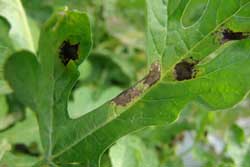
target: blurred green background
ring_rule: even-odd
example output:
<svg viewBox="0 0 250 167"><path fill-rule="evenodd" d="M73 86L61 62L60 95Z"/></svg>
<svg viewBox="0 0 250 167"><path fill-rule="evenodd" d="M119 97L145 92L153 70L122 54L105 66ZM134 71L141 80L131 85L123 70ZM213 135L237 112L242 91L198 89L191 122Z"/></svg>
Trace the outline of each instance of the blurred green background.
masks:
<svg viewBox="0 0 250 167"><path fill-rule="evenodd" d="M71 118L76 118L89 112L111 99L143 77L145 75L147 64L145 52L145 27L146 23L145 0L25 0L21 0L27 15L35 47L38 45L39 31L46 20L50 17L53 12L58 11L68 6L69 8L87 12L91 18L94 46L90 56L80 67L81 76L74 89L69 101L69 114ZM232 109L221 112L215 111L211 111L203 105L196 102L188 105L183 111L177 121L166 127L150 127L124 137L115 143L105 154L102 160L102 167L250 167L250 103L249 98L247 98ZM0 167L30 167L35 161L39 160L42 150L40 142L37 124L34 113L19 103L11 93L6 94L2 93L0 96ZM13 44L4 35L8 30L7 21L0 16L0 36L1 42L14 48ZM3 55L0 59L0 66L4 63L5 58Z"/></svg>

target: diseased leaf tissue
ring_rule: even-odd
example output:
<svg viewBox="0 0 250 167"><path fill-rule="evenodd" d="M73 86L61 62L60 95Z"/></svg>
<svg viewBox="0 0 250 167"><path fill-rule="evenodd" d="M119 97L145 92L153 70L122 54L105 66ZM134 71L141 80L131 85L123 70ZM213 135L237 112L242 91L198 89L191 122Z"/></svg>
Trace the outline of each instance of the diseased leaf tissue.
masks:
<svg viewBox="0 0 250 167"><path fill-rule="evenodd" d="M60 54L59 52L61 60L64 65L68 65L66 64L71 60L75 60L79 58L78 52L79 46L79 44L72 44L68 41L64 41L62 45L60 47Z"/></svg>
<svg viewBox="0 0 250 167"><path fill-rule="evenodd" d="M143 80L138 82L136 85L123 92L115 98L113 100L116 105L126 106L128 104L134 99L137 97L138 97L143 93L144 93L146 89L152 86L157 83L160 79L161 73L160 65L157 61L156 63L152 64L151 68L149 72Z"/></svg>
<svg viewBox="0 0 250 167"><path fill-rule="evenodd" d="M224 43L230 41L237 40L241 40L249 38L250 40L250 36L249 33L239 32L233 32L232 30L228 29L224 29L221 33L223 37L222 39L222 43Z"/></svg>
<svg viewBox="0 0 250 167"><path fill-rule="evenodd" d="M195 66L197 63L198 62L194 62L183 60L185 61L179 62L181 63L176 64L175 69L175 74L176 80L180 81L184 80L188 80L194 78L195 76Z"/></svg>
<svg viewBox="0 0 250 167"><path fill-rule="evenodd" d="M147 10L146 42L145 51L137 42L133 43L132 53L139 51L147 53L149 64L148 74L133 86L112 99L113 96L102 103L92 111L73 120L69 117L67 105L69 100L72 100L71 92L86 83L80 82L76 85L79 75L78 67L90 56L101 55L121 55L128 54L128 52L123 52L125 43L130 40L131 34L141 34L130 27L124 34L113 32L121 28L120 23L112 26L111 34L101 34L98 29L103 26L106 32L108 22L92 24L95 28L91 28L88 14L66 8L63 12L55 13L47 22L41 30L38 51L34 53L26 51L12 51L3 68L5 80L9 83L17 99L36 113L43 150L41 158L35 163L33 167L50 166L75 167L100 167L100 161L103 154L108 148L120 138L132 132L149 126L170 124L177 120L182 110L191 102L201 102L213 111L226 109L233 106L243 99L250 90L250 41L249 37L250 27L250 0L239 1L235 0L183 0L179 1L173 0L146 0ZM102 93L102 88L107 88L103 80L108 79L109 72L94 66L97 69L90 69L103 75L96 75L91 72L91 76L84 79L85 82L97 76L98 80L95 85L88 86L86 90L97 89ZM114 59L110 59L126 74L130 73L129 67ZM105 5L100 13L107 17L112 8L102 0ZM17 149L31 153L27 148L19 144ZM99 46L94 46L92 51L92 29L95 42ZM80 69L82 75L87 74L90 68ZM113 72L115 77L120 79L120 73ZM118 42L122 43L121 47L115 48ZM108 85L108 88L113 88L117 85ZM122 20L121 25L128 22ZM111 41L105 41L107 36ZM193 9L199 11L194 14ZM84 107L79 110L85 111ZM35 152L34 157L39 155ZM0 2L0 12L2 7ZM119 5L124 5L125 1Z"/></svg>

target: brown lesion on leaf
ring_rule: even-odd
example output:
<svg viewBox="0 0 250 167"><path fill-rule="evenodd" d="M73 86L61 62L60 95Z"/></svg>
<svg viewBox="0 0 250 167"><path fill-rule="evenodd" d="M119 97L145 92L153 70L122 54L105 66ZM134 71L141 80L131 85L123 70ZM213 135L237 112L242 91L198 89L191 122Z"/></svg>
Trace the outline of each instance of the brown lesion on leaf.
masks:
<svg viewBox="0 0 250 167"><path fill-rule="evenodd" d="M75 44L71 44L69 41L65 41L61 44L59 54L60 54L60 58L63 64L66 65L67 65L70 60L75 60L79 58L78 51L79 47L79 43Z"/></svg>
<svg viewBox="0 0 250 167"><path fill-rule="evenodd" d="M147 85L151 87L153 85L159 80L160 80L161 76L161 67L159 63L157 61L155 64L154 62L151 66L151 68L148 74L143 80L143 84Z"/></svg>
<svg viewBox="0 0 250 167"><path fill-rule="evenodd" d="M183 60L175 65L174 72L175 79L178 81L189 80L195 78L196 72L195 65L199 62L197 61L196 61L191 58L189 59Z"/></svg>
<svg viewBox="0 0 250 167"><path fill-rule="evenodd" d="M134 86L133 87L126 90L112 100L116 105L125 107L128 104L137 97L138 97L148 88L154 85L159 79L160 81L161 74L161 70L160 65L158 62L151 64L151 68L148 74L140 81Z"/></svg>
<svg viewBox="0 0 250 167"><path fill-rule="evenodd" d="M114 97L113 102L117 105L124 106L124 107L129 103L135 98L141 95L142 91L134 87L133 87L131 88L130 88L127 90L123 92L115 98Z"/></svg>

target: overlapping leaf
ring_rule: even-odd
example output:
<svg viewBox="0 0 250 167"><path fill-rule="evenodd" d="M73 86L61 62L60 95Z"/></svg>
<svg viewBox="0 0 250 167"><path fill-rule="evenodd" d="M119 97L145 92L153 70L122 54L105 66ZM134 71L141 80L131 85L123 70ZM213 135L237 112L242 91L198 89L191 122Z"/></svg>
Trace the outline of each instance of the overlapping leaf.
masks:
<svg viewBox="0 0 250 167"><path fill-rule="evenodd" d="M20 49L20 48L29 50L35 52L34 42L33 39L28 23L28 21L20 0L15 0L11 1L5 0L1 0L0 3L0 16L1 16L7 19L11 26L10 33L10 37L13 42L14 48L16 49Z"/></svg>
<svg viewBox="0 0 250 167"><path fill-rule="evenodd" d="M35 49L36 43L29 24L28 19L23 8L20 0L15 0L11 1L5 0L0 0L0 28L1 26L0 34L1 32L0 39L0 93L2 94L6 94L11 92L12 91L2 78L2 67L9 54L16 50L25 49L33 52L37 51Z"/></svg>

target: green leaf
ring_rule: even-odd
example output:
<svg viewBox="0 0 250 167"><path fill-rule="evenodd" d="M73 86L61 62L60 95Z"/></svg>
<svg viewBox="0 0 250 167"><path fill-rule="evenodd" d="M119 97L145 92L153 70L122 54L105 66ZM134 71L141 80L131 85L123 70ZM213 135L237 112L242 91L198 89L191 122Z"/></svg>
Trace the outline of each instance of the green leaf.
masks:
<svg viewBox="0 0 250 167"><path fill-rule="evenodd" d="M157 167L160 165L159 164L156 153L152 150L146 147L144 143L138 137L134 136L126 136L118 141L115 145L111 147L109 154L111 159L112 165L112 167Z"/></svg>
<svg viewBox="0 0 250 167"><path fill-rule="evenodd" d="M14 112L9 114L4 117L0 117L0 131L1 131L5 130L13 125L17 122L21 120L22 118L23 120L23 113L19 112Z"/></svg>
<svg viewBox="0 0 250 167"><path fill-rule="evenodd" d="M141 9L145 6L145 1L143 0L131 1L132 0L121 2L123 1L115 0L107 0L103 2L103 10L104 10L103 14L105 19L105 23L108 33L116 38L125 45L128 46L136 48L143 49L144 47L145 40L143 30L142 32L142 27L137 26L140 25L144 25L144 19L145 21L144 14L144 10Z"/></svg>
<svg viewBox="0 0 250 167"><path fill-rule="evenodd" d="M1 109L2 114L0 116L0 132L8 129L15 125L17 122L22 121L24 120L25 116L25 106L23 106L23 104L18 101L17 100L13 94L9 94L11 95L3 96L3 101L0 100L1 107L2 105ZM2 104L1 103L2 101Z"/></svg>
<svg viewBox="0 0 250 167"><path fill-rule="evenodd" d="M250 87L250 42L247 34L239 32L250 30L243 26L250 22L246 11L250 9L250 0L241 1L235 0L207 1L205 12L199 12L200 16L196 16L194 20L183 25L181 20L193 18L189 15L183 15L184 11L189 11L196 3L189 5L188 1L165 0L147 0L148 27L147 32L147 51L150 69L147 75L135 85L110 101L77 119L70 119L67 110L67 103L69 94L79 75L77 68L88 55L91 45L91 37L89 21L86 14L66 10L56 14L46 23L42 31L39 45L38 60L28 52L19 52L12 56L8 61L5 67L5 76L21 101L31 107L38 116L41 139L45 151L44 158L37 166L46 165L68 167L74 166L99 167L100 158L107 148L119 138L136 130L149 126L155 125L170 124L178 118L180 112L189 102L200 100L212 110L222 110L233 106L244 98ZM225 3L230 6L225 8ZM204 2L200 0L194 2Z"/></svg>
<svg viewBox="0 0 250 167"><path fill-rule="evenodd" d="M0 19L0 28L1 26L0 35L0 94L6 94L11 92L11 90L5 81L4 82L3 75L3 66L5 62L8 57L8 55L12 47L11 40L9 38L9 32L10 26L8 22L4 19L1 16Z"/></svg>
<svg viewBox="0 0 250 167"><path fill-rule="evenodd" d="M0 134L0 154L2 154L1 151L5 149L6 148L7 150L3 153L2 157L0 156L0 166L5 166L5 165L9 166L18 167L27 167L31 166L36 162L37 162L39 158L25 154L17 153L13 152L14 149L16 144L23 144L28 146L34 144L35 142L40 152L41 150L41 146L39 138L39 131L37 123L35 116L35 114L28 110L26 113L26 119L22 122L17 123L14 127L7 131L1 132ZM6 145L1 145L1 143L4 144Z"/></svg>
<svg viewBox="0 0 250 167"><path fill-rule="evenodd" d="M23 8L20 0L11 0L13 1L5 0L0 0L0 16L2 16L6 18L10 24L11 26L10 33L10 37L13 42L15 49L26 49L30 51L35 52L35 49L33 40L29 26L28 22L27 17Z"/></svg>
<svg viewBox="0 0 250 167"><path fill-rule="evenodd" d="M3 79L2 76L2 67L5 61L9 55L10 54L15 50L25 49L30 51L34 53L36 51L35 48L35 40L33 40L31 29L29 24L28 19L23 8L20 0L15 0L11 1L5 0L0 0L0 28L1 26L0 35L0 89L0 94L7 94L11 92L12 91Z"/></svg>
<svg viewBox="0 0 250 167"><path fill-rule="evenodd" d="M106 53L103 49L103 52L99 51L98 53L91 54L91 57L89 59L79 66L80 77L70 99L68 107L69 114L71 118L77 118L99 107L109 101L122 92L122 88L127 88L129 86L134 74L133 68L131 68L131 64L127 64L126 60L116 57L116 55ZM81 109L84 108L84 110Z"/></svg>
<svg viewBox="0 0 250 167"><path fill-rule="evenodd" d="M13 47L11 41L11 39L9 37L9 31L11 27L10 26L9 22L4 18L0 16L0 26L1 28L0 33L1 31L0 38L0 46L5 48L9 47L7 48L11 48ZM1 62L3 61L2 57L1 60L0 58ZM2 56L2 53L1 54Z"/></svg>
<svg viewBox="0 0 250 167"><path fill-rule="evenodd" d="M241 164L241 167L249 167L250 165L249 166L250 162L250 147L244 156L243 160Z"/></svg>
<svg viewBox="0 0 250 167"><path fill-rule="evenodd" d="M0 143L0 149L1 147L0 155L0 159L1 161L5 153L11 149L11 145L6 141L8 140L1 140Z"/></svg>
<svg viewBox="0 0 250 167"><path fill-rule="evenodd" d="M5 77L15 91L16 95L21 102L29 106L37 112L42 142L44 147L46 160L49 160L57 140L54 132L63 132L60 130L55 130L54 128L60 128L61 121L65 120L71 122L71 121L66 113L62 114L62 110L67 111L66 103L71 89L76 81L76 79L79 75L76 67L86 58L91 47L91 37L89 20L86 14L78 12L73 12L65 10L65 11L55 14L45 26L41 34L39 49L39 62L37 61L35 56L27 51L23 51L15 53L9 58L5 66ZM69 58L68 58L71 47L79 44L77 54L77 60L73 61Z"/></svg>
<svg viewBox="0 0 250 167"><path fill-rule="evenodd" d="M98 98L95 98L95 94L96 92L91 88L86 86L78 88L74 92L74 96L73 98L74 100L68 104L68 109L70 118L77 118L97 108L105 103L110 100L122 91L120 88L116 87L109 87L105 89L103 89L101 93L97 94L99 95ZM84 110L81 109L85 108L84 109Z"/></svg>
<svg viewBox="0 0 250 167"><path fill-rule="evenodd" d="M240 146L244 143L245 139L245 135L243 129L238 126L238 125L235 124L231 126L229 137L230 138L229 140L233 143Z"/></svg>
<svg viewBox="0 0 250 167"><path fill-rule="evenodd" d="M6 98L4 95L0 95L0 105L1 107L0 118L5 117L3 116L7 113L8 109L8 106Z"/></svg>
<svg viewBox="0 0 250 167"><path fill-rule="evenodd" d="M31 156L23 155L17 155L10 153L6 153L3 159L0 163L0 166L5 167L5 166L9 167L7 166L16 167L30 167L39 159Z"/></svg>
<svg viewBox="0 0 250 167"><path fill-rule="evenodd" d="M25 51L20 51L22 52L17 52L10 56L10 57L6 63L5 76L5 78L9 81L10 85L15 91L17 98L22 99L21 101L25 104L33 108L34 110L37 101L36 92L38 89L38 81L39 69L39 65L35 57L32 53ZM14 67L16 68L11 68Z"/></svg>
<svg viewBox="0 0 250 167"><path fill-rule="evenodd" d="M203 146L202 147L202 143L197 143L194 147L192 151L193 153L194 158L203 164L202 166L207 167L215 165L215 164L218 165L217 163L217 159L216 159L218 155L217 155L212 151Z"/></svg>
<svg viewBox="0 0 250 167"><path fill-rule="evenodd" d="M28 145L29 145L34 142L39 142L38 144L40 143L39 140L39 131L34 113L32 113L29 109L28 111L27 109L26 114L27 119L21 122L18 122L14 127L7 131L3 132L0 133L0 136L1 140L6 139L10 144L21 143Z"/></svg>
<svg viewBox="0 0 250 167"><path fill-rule="evenodd" d="M160 1L160 0L153 1L147 0L147 25L148 25L146 33L147 35L147 45L146 50L148 57L148 61L149 65L150 65L156 61L160 61L166 47L167 34L168 28L168 15L167 13L168 11L165 0ZM171 2L172 1L168 2L171 3Z"/></svg>
<svg viewBox="0 0 250 167"><path fill-rule="evenodd" d="M53 11L52 8L53 7L49 5L48 2L47 0L43 1L35 0L31 1L27 0L21 0L24 7L28 16L31 17L36 20L39 24L40 25L46 21L49 18ZM53 3L55 1L50 1L49 3Z"/></svg>
<svg viewBox="0 0 250 167"><path fill-rule="evenodd" d="M227 145L226 150L227 155L232 158L236 165L237 166L243 167L247 167L247 159L249 155L250 142L249 139L245 139L245 134L242 128L237 125L232 125L228 132L226 140Z"/></svg>

